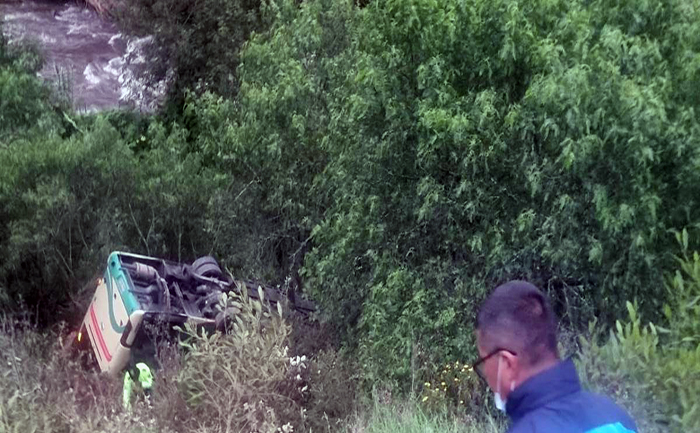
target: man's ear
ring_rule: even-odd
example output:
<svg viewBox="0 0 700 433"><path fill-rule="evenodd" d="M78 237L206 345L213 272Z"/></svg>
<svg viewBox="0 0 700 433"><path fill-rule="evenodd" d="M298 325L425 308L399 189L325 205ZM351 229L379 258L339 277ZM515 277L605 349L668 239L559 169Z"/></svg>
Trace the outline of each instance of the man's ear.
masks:
<svg viewBox="0 0 700 433"><path fill-rule="evenodd" d="M504 366L510 373L513 377L514 380L520 370L520 360L517 355L515 355L507 351L501 351L501 355L503 358Z"/></svg>

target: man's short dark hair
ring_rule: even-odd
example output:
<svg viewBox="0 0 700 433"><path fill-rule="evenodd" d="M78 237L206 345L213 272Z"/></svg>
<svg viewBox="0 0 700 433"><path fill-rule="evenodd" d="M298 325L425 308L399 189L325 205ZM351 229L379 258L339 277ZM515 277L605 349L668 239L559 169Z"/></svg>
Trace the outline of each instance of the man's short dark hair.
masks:
<svg viewBox="0 0 700 433"><path fill-rule="evenodd" d="M499 348L507 349L515 352L530 366L538 364L543 358L551 355L558 356L557 347L557 327L555 318L550 305L544 294L533 285L524 281L511 281L496 288L490 296L483 303L477 318L477 327L482 345L489 352Z"/></svg>

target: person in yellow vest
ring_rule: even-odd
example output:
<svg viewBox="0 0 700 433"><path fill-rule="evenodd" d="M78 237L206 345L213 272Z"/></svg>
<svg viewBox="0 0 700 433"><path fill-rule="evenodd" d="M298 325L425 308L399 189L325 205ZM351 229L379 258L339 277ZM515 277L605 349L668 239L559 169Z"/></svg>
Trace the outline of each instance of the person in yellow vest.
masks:
<svg viewBox="0 0 700 433"><path fill-rule="evenodd" d="M130 368L125 371L123 387L123 406L127 411L131 409L131 403L132 395L142 395L147 398L150 398L153 386L154 379L151 370L146 363L140 362L135 364L135 368Z"/></svg>

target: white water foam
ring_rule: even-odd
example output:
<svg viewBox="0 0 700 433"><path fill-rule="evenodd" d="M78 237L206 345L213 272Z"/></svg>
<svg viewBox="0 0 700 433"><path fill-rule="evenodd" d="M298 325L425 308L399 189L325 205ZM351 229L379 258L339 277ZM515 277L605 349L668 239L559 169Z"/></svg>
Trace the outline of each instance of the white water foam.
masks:
<svg viewBox="0 0 700 433"><path fill-rule="evenodd" d="M99 84L103 79L99 76L101 69L93 63L89 63L86 67L83 72L83 74L87 82L89 82L93 87Z"/></svg>
<svg viewBox="0 0 700 433"><path fill-rule="evenodd" d="M117 41L119 41L123 39L123 37L122 33L118 33L112 36L111 36L108 42L110 46L111 46L114 48Z"/></svg>
<svg viewBox="0 0 700 433"><path fill-rule="evenodd" d="M3 21L8 22L20 20L27 21L41 21L41 17L35 13L31 12L17 12L15 13L7 13L3 15Z"/></svg>
<svg viewBox="0 0 700 433"><path fill-rule="evenodd" d="M73 35L77 34L86 33L85 31L89 29L89 26L86 24L77 24L71 23L68 30L67 35Z"/></svg>
<svg viewBox="0 0 700 433"><path fill-rule="evenodd" d="M94 11L76 4L56 3L54 8L42 0L26 0L8 5L0 1L0 12L5 12L3 30L11 39L28 37L40 41L47 53L47 64L40 74L50 80L55 74L55 70L71 71L76 105L88 111L126 105L145 111L153 111L161 103L172 74L168 74L165 80L155 84L147 77L148 45L153 42L153 37L130 37L120 32L113 24L103 20Z"/></svg>
<svg viewBox="0 0 700 433"><path fill-rule="evenodd" d="M97 14L86 8L75 6L70 6L62 11L58 12L54 14L54 18L59 21L72 22L79 22L84 19L92 17Z"/></svg>
<svg viewBox="0 0 700 433"><path fill-rule="evenodd" d="M143 53L145 48L153 41L153 36L147 36L143 37L130 38L127 44L125 57L130 64L144 64L146 60Z"/></svg>
<svg viewBox="0 0 700 433"><path fill-rule="evenodd" d="M39 40L40 40L42 44L54 44L58 41L57 40L56 38L50 35L45 33L41 33L39 36Z"/></svg>
<svg viewBox="0 0 700 433"><path fill-rule="evenodd" d="M117 77L121 75L124 70L125 62L122 57L116 57L109 60L108 64L103 68L105 72L107 72L112 75Z"/></svg>

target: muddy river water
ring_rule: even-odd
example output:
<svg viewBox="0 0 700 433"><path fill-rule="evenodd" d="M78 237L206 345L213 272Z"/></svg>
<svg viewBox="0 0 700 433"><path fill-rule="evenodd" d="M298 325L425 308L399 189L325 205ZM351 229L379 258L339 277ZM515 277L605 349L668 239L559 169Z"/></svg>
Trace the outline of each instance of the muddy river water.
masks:
<svg viewBox="0 0 700 433"><path fill-rule="evenodd" d="M76 109L83 111L96 111L128 105L143 109L149 109L162 88L149 88L137 78L136 72L145 61L142 49L149 39L124 36L114 23L100 16L92 10L76 2L44 1L39 0L23 1L0 0L0 19L4 33L12 40L26 38L38 42L43 49L46 61L40 75L48 79L55 79L58 73L67 78L72 85L72 97Z"/></svg>

